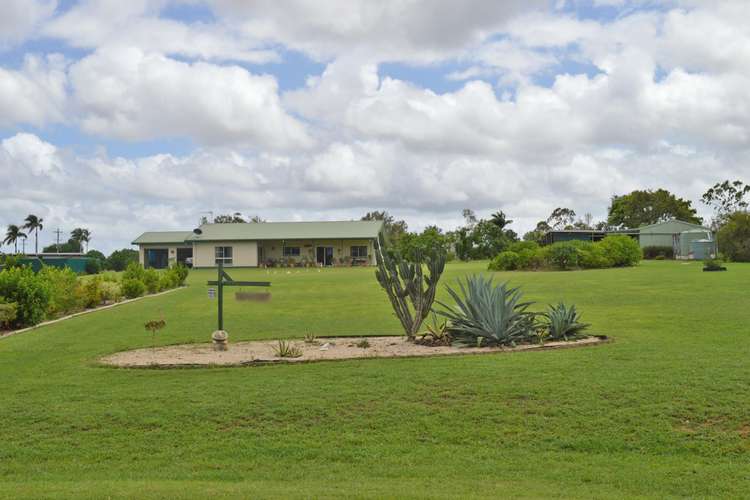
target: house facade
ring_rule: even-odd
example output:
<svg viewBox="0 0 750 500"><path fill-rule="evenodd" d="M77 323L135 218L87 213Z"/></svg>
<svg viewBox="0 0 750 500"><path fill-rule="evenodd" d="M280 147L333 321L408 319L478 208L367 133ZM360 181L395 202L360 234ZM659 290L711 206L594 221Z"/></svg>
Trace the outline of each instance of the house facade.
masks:
<svg viewBox="0 0 750 500"><path fill-rule="evenodd" d="M315 266L375 265L374 244L382 229L382 221L338 221L334 222L284 222L205 224L192 231L146 232L132 242L139 247L140 262L145 267L164 268L173 263L191 262L194 268L208 268L217 266L220 261L227 267Z"/></svg>

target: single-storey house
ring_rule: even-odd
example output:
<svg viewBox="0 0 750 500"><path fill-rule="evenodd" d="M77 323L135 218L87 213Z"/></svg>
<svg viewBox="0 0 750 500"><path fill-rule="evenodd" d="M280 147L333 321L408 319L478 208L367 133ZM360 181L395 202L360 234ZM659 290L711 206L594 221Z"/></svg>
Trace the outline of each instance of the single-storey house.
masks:
<svg viewBox="0 0 750 500"><path fill-rule="evenodd" d="M672 247L676 259L702 259L715 255L717 250L713 232L708 228L700 225L673 219L667 221L646 225L633 229L609 231L576 229L572 230L554 230L546 232L543 240L544 244L551 244L556 242L577 240L588 241L598 241L611 234L623 234L628 235L638 240L641 248L657 246L662 247Z"/></svg>
<svg viewBox="0 0 750 500"><path fill-rule="evenodd" d="M140 262L145 267L164 268L175 262L190 263L196 268L214 267L221 261L225 266L242 267L258 267L280 265L313 265L322 266L345 265L375 265L374 244L383 228L383 221L336 221L332 222L276 222L254 223L218 223L204 224L193 231L175 231L145 232L131 243L139 247Z"/></svg>

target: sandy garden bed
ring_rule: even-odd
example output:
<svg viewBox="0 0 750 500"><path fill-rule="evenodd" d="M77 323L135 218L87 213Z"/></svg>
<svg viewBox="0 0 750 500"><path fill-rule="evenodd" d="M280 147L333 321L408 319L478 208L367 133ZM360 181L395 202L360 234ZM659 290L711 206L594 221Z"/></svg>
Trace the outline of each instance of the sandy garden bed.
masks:
<svg viewBox="0 0 750 500"><path fill-rule="evenodd" d="M302 356L294 358L278 358L274 350L277 341L257 341L230 343L227 351L214 351L212 344L190 344L140 349L116 353L100 359L104 364L122 367L172 367L246 365L273 363L292 363L347 359L433 356L467 354L483 354L578 347L594 345L609 341L605 336L593 336L574 341L564 342L548 342L543 345L522 345L511 348L469 348L449 346L426 346L407 342L404 337L388 336L384 337L355 337L318 338L316 343L309 344L300 340L292 342L302 350ZM363 338L367 339L371 347L363 348L357 345Z"/></svg>

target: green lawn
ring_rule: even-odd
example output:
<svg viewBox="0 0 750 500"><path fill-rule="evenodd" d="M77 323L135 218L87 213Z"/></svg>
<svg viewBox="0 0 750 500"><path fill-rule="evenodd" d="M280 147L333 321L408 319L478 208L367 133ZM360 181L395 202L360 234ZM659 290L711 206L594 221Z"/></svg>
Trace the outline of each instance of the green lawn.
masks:
<svg viewBox="0 0 750 500"><path fill-rule="evenodd" d="M364 360L263 367L167 370L132 370L98 367L96 358L115 351L151 345L142 323L163 316L168 324L158 340L161 344L206 341L215 326L215 303L207 298L205 280L214 276L206 270L191 273L190 288L74 319L0 341L0 497L7 498L379 497L594 497L598 498L703 496L744 497L750 487L750 265L730 264L727 273L702 273L698 263L648 262L636 268L578 272L498 273L498 277L523 285L528 297L544 304L562 299L577 304L595 332L613 336L615 343L571 350L440 358ZM302 337L305 333L347 335L399 334L398 324L370 268L271 273L273 300L268 304L227 301L226 326L232 340ZM448 265L444 284L463 274L483 271L486 263ZM266 271L232 270L235 279L266 279Z"/></svg>

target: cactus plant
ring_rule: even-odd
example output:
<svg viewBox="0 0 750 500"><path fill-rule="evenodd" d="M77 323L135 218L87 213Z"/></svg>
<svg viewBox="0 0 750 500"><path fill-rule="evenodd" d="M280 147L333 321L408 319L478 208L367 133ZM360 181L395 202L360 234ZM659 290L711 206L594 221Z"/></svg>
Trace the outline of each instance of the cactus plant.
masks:
<svg viewBox="0 0 750 500"><path fill-rule="evenodd" d="M435 249L429 252L417 251L408 259L397 253L391 252L384 248L384 241L381 235L375 245L376 260L378 268L375 273L378 282L387 294L392 305L395 313L404 329L407 339L413 341L419 332L422 323L431 310L440 277L444 271L446 260L445 252L441 249Z"/></svg>

